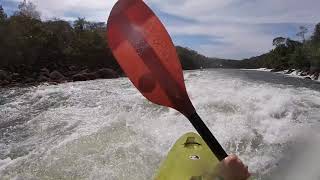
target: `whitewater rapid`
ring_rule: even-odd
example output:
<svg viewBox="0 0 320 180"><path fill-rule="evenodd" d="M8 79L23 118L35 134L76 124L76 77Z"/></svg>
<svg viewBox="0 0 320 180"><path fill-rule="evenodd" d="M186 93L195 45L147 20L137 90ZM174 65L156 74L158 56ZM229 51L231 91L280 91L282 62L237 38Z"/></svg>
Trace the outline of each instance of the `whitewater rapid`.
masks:
<svg viewBox="0 0 320 180"><path fill-rule="evenodd" d="M0 179L75 179L146 180L151 179L170 148L177 139L185 133L194 130L188 121L176 111L150 103L133 87L127 78L110 80L100 80L23 88L0 89ZM293 173L305 174L306 179L313 179L318 180L320 169L315 162L320 159L312 156L320 153L319 141L320 133L320 91L317 83L310 86L278 83L283 81L282 75L276 75L266 72L258 72L235 70L210 70L206 71L193 71L185 72L186 85L191 99L199 114L228 153L233 153L240 156L257 179L289 179L298 176ZM262 78L267 76L272 79L267 81ZM307 167L304 171L300 166Z"/></svg>

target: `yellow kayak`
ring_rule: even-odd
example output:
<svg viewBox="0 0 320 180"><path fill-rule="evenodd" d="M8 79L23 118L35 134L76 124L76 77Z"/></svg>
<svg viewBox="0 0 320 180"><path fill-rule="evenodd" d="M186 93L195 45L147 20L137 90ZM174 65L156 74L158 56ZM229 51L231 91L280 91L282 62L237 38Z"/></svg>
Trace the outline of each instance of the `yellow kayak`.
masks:
<svg viewBox="0 0 320 180"><path fill-rule="evenodd" d="M211 180L215 173L214 171L219 161L216 157L211 151L202 138L196 133L191 132L186 134L179 138L168 154L166 158L162 163L157 173L154 178L156 180Z"/></svg>

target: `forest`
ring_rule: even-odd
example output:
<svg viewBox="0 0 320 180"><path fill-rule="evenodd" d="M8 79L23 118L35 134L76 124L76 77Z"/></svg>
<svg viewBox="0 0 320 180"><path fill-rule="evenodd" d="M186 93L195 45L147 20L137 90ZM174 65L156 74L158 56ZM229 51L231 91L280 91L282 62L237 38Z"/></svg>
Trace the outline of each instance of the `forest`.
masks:
<svg viewBox="0 0 320 180"><path fill-rule="evenodd" d="M36 6L30 2L23 1L19 4L18 9L14 14L8 17L0 4L0 78L1 84L30 83L36 82L55 81L60 82L78 80L87 80L99 78L111 78L118 77L121 71L112 54L107 45L105 37L105 23L88 22L83 18L79 18L73 22L69 22L59 19L44 21L40 20L40 13L36 10Z"/></svg>
<svg viewBox="0 0 320 180"><path fill-rule="evenodd" d="M123 72L113 56L106 39L106 24L103 22L89 22L83 17L71 22L60 19L54 19L45 21L41 20L40 14L34 4L30 2L23 1L19 5L13 15L8 16L0 3L0 85L4 86L7 85L31 84L45 82L57 82L82 81L103 78L115 78L123 76ZM208 58L197 53L197 52L187 48L177 47L177 51L180 58L183 69L187 70L196 69L212 66L212 63L208 62Z"/></svg>

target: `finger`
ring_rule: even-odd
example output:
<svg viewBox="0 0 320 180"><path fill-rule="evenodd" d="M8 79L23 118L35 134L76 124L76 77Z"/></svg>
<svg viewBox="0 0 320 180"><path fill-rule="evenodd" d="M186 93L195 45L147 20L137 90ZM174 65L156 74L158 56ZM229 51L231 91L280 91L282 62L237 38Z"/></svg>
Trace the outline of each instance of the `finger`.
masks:
<svg viewBox="0 0 320 180"><path fill-rule="evenodd" d="M248 179L251 175L250 171L249 173L248 171L246 174L246 179Z"/></svg>
<svg viewBox="0 0 320 180"><path fill-rule="evenodd" d="M225 160L228 162L233 162L238 160L238 157L236 155L232 154L233 155L229 155Z"/></svg>

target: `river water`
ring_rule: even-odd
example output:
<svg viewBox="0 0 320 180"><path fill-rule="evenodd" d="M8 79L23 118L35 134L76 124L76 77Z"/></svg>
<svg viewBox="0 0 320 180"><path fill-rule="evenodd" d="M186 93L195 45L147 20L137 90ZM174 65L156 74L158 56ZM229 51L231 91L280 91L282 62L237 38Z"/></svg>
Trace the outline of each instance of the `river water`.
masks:
<svg viewBox="0 0 320 180"><path fill-rule="evenodd" d="M29 180L46 179L97 179L120 180L150 180L172 145L182 134L195 130L186 119L174 110L152 104L145 99L131 84L127 78L121 78L112 80L100 80L23 88L0 89L0 179L25 179ZM190 96L199 114L228 153L233 153L240 156L257 179L301 179L320 180L319 156L320 150L320 83L299 79L287 77L283 75L256 71L215 69L217 70L193 71L185 72L186 85Z"/></svg>

